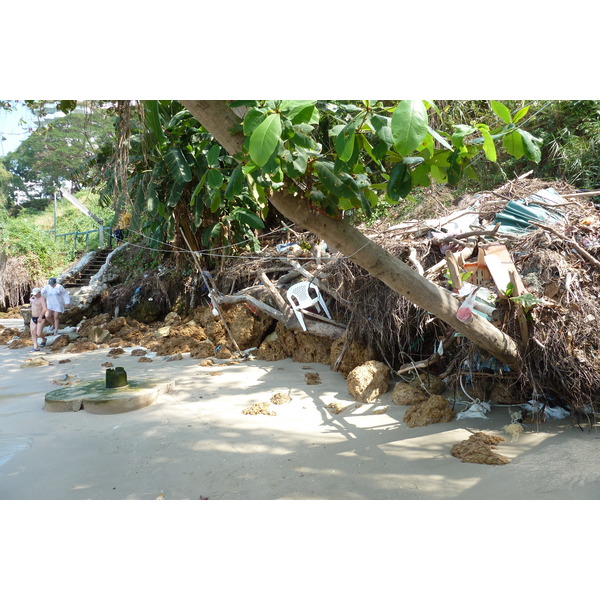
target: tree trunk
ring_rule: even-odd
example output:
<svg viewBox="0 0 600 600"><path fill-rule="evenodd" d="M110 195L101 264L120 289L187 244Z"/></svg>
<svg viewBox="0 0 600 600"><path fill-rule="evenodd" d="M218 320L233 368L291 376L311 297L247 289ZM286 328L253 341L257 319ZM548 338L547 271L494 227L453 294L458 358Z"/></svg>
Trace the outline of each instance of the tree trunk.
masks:
<svg viewBox="0 0 600 600"><path fill-rule="evenodd" d="M446 291L420 275L410 267L367 238L351 225L342 220L337 220L324 215L311 212L306 203L299 195L293 195L284 189L274 193L270 200L271 204L285 216L300 226L311 231L394 290L421 308L430 312L464 335L482 349L514 369L518 369L520 354L517 343L485 319L475 314L471 322L464 323L455 318L460 303ZM200 122L230 154L235 155L242 151L243 135L231 133L232 123L238 120L223 101L181 101Z"/></svg>

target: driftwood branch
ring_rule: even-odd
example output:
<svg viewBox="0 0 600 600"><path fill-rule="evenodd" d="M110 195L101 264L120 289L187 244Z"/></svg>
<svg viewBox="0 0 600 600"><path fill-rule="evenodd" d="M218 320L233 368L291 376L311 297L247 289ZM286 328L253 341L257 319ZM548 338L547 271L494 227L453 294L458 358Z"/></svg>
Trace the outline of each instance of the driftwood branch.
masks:
<svg viewBox="0 0 600 600"><path fill-rule="evenodd" d="M496 236L496 235L500 226L499 222L492 230L480 231L473 231L456 234L451 235L444 238L435 238L433 241L434 244L439 245L452 241L473 237L491 236L489 237Z"/></svg>
<svg viewBox="0 0 600 600"><path fill-rule="evenodd" d="M293 311L267 276L264 272L260 272L260 278L269 291L274 300L282 314L286 322L291 322L295 318Z"/></svg>

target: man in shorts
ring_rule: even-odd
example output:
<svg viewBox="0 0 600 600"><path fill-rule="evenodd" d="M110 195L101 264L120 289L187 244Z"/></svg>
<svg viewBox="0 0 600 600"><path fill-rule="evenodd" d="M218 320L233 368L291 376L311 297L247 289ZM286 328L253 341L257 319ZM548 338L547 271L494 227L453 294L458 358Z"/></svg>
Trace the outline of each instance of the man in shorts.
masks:
<svg viewBox="0 0 600 600"><path fill-rule="evenodd" d="M33 344L33 348L32 352L39 352L38 338L42 339L41 345L43 348L46 344L46 337L43 332L45 321L45 315L47 308L45 298L42 296L40 288L33 288L30 301L31 305L31 313L30 330Z"/></svg>

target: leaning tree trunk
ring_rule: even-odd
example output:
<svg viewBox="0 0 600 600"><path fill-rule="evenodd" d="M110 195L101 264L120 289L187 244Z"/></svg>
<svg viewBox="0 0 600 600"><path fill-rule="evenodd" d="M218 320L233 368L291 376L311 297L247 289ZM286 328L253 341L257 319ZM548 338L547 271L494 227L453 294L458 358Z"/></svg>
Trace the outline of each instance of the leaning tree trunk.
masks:
<svg viewBox="0 0 600 600"><path fill-rule="evenodd" d="M464 323L455 318L460 303L445 290L431 282L362 234L353 226L342 220L311 212L305 199L284 189L273 194L270 201L282 214L300 226L313 232L358 265L421 308L430 312L465 336L475 344L512 368L518 369L520 354L518 344L484 318L474 315L472 322ZM240 132L232 133L232 128L240 122L224 101L192 101L180 101L232 156L241 152L244 138Z"/></svg>

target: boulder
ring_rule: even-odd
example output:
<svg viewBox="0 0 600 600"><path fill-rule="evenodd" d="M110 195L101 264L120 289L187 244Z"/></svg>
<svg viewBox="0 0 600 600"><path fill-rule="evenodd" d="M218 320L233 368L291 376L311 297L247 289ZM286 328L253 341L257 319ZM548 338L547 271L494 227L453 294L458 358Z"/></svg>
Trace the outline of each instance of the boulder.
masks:
<svg viewBox="0 0 600 600"><path fill-rule="evenodd" d="M415 427L429 425L429 424L449 422L453 420L455 415L448 402L442 395L433 395L427 400L415 406L410 406L406 412L403 420L410 428Z"/></svg>
<svg viewBox="0 0 600 600"><path fill-rule="evenodd" d="M373 402L378 397L389 390L389 377L390 373L389 368L385 364L375 360L371 360L353 369L349 374L347 379L349 392L358 402L365 403Z"/></svg>
<svg viewBox="0 0 600 600"><path fill-rule="evenodd" d="M430 396L423 390L407 383L400 382L395 385L392 394L392 400L395 405L415 405L427 401Z"/></svg>
<svg viewBox="0 0 600 600"><path fill-rule="evenodd" d="M87 336L89 341L97 344L106 342L110 339L111 335L108 330L101 326L93 326L88 329Z"/></svg>

